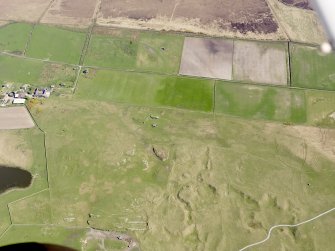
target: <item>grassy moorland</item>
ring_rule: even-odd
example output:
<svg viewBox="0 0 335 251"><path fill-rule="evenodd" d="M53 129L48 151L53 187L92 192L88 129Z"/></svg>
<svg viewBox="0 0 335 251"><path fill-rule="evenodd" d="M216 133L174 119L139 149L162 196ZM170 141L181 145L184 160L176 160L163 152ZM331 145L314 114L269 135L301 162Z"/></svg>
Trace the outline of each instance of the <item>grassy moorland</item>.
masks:
<svg viewBox="0 0 335 251"><path fill-rule="evenodd" d="M41 231L49 234L46 239L56 243L69 244L68 227L85 228L89 226L102 229L127 232L138 239L143 250L197 250L237 250L245 245L263 239L269 227L275 224L299 222L331 207L334 203L334 174L332 167L335 161L330 152L320 150L330 147L335 136L334 130L323 130L328 140L324 141L318 128L295 126L285 126L281 124L236 118L222 115L170 109L135 107L124 104L112 104L109 100L88 99L76 94L73 98L53 98L44 103L41 109L31 111L47 135L46 145L48 160L50 199L48 203L41 203L48 194L42 194L11 204L12 218L19 224L31 224L44 223L32 214L20 216L21 212L32 207L45 220L44 224L53 224L64 227L51 235L52 230L42 230L48 227L29 227L15 225L0 239L0 243L9 243L17 233L25 231L24 240L40 240L38 235ZM316 248L325 250L334 240L317 242L325 232L301 230L287 231L280 232L281 242L288 248L300 247L304 249L311 244L304 239L311 239ZM159 120L150 118L150 113L159 116ZM278 242L274 242L269 249L274 249ZM85 235L78 234L78 238L86 239ZM152 123L157 123L158 127L152 128ZM73 246L79 248L75 239ZM49 204L51 212L46 214ZM87 250L82 242L82 250Z"/></svg>

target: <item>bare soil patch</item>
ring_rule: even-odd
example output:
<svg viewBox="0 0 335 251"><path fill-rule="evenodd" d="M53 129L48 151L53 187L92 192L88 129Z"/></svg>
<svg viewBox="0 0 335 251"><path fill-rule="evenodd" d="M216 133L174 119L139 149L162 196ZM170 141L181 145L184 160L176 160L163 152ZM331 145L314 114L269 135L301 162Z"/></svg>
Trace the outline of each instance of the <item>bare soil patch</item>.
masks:
<svg viewBox="0 0 335 251"><path fill-rule="evenodd" d="M205 3L200 0L175 0L171 1L165 0L132 0L128 1L116 0L102 0L102 4L100 13L98 23L102 25L133 26L158 29L168 29L181 31L200 32L207 34L215 34L220 35L223 31L237 33L244 36L252 34L280 34L279 28L265 0L256 0L252 1L242 0L235 1L223 0L209 0Z"/></svg>
<svg viewBox="0 0 335 251"><path fill-rule="evenodd" d="M187 75L204 77L225 79L230 80L232 79L232 69L233 47L233 41L218 39L189 38L188 38L185 38L180 69L179 73L183 75Z"/></svg>
<svg viewBox="0 0 335 251"><path fill-rule="evenodd" d="M233 77L235 80L251 82L272 84L277 85L287 85L287 73L286 56L287 54L284 45L277 44L275 47L274 44L268 43L263 43L244 41L235 41L234 47L233 68Z"/></svg>
<svg viewBox="0 0 335 251"><path fill-rule="evenodd" d="M44 16L41 22L44 23L54 24L69 25L75 25L81 27L86 27L90 25L92 20L97 0L56 0L51 6Z"/></svg>
<svg viewBox="0 0 335 251"><path fill-rule="evenodd" d="M25 107L11 107L9 108L1 108L0 111L0 130L9 129L15 129L30 128L34 127L34 123L29 113Z"/></svg>
<svg viewBox="0 0 335 251"><path fill-rule="evenodd" d="M38 21L40 17L46 9L48 6L51 0L3 0L1 1L0 2L0 20L26 21L30 22L34 22Z"/></svg>
<svg viewBox="0 0 335 251"><path fill-rule="evenodd" d="M309 1L310 0L278 0L281 2L289 6L295 7L303 9L307 9L312 10L312 7Z"/></svg>

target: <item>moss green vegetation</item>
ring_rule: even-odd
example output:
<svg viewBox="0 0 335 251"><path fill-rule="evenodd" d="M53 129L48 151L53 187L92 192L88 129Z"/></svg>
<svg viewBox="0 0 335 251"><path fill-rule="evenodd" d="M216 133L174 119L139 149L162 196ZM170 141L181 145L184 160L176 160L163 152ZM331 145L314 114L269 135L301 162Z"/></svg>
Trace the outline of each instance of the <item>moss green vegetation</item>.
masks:
<svg viewBox="0 0 335 251"><path fill-rule="evenodd" d="M314 89L335 90L335 54L321 55L319 49L314 47L309 47L296 44L291 44L291 71L292 85L298 87L310 88Z"/></svg>
<svg viewBox="0 0 335 251"><path fill-rule="evenodd" d="M154 106L161 106L174 107L204 111L211 111L213 100L213 81L201 79L174 77L150 74L125 72L102 70L97 71L91 70L87 76L80 76L78 94L81 98L108 101L121 102L139 105Z"/></svg>
<svg viewBox="0 0 335 251"><path fill-rule="evenodd" d="M16 57L6 56L0 55L0 81L1 85L4 82L12 83L16 86L19 86L23 84L29 84L33 86L44 86L55 85L60 83L64 83L67 87L73 86L74 81L76 76L77 70L70 66L48 63Z"/></svg>
<svg viewBox="0 0 335 251"><path fill-rule="evenodd" d="M333 166L334 156L320 148L332 146L332 141L325 141L323 146L317 144L322 138L318 128L294 127L269 122L251 121L220 115L213 116L208 113L191 112L184 110L144 108L85 99L77 94L74 98L52 98L45 102L40 113L33 109L33 115L46 133L50 187L51 224L66 227L53 230L45 239L51 242L66 244L71 240L74 247L83 247L83 234L69 234L67 227L85 227L89 226L117 231L127 231L139 240L142 250L236 250L248 244L264 238L267 230L274 224L299 222L333 206L335 188ZM0 240L1 244L12 242L15 235L24 236L24 240L41 240L40 233L48 233L43 226L29 228L15 224ZM307 231L302 233L322 250L335 244L333 238L319 243L318 238L326 232ZM12 209L19 206L23 210L31 205L33 198L26 198L27 202L20 201L11 205L12 216L21 223L32 219L18 216L21 211ZM289 248L303 245L304 239L288 231L290 241L280 240ZM165 161L160 160L154 153L153 148L164 157ZM326 130L329 138L335 137L334 130ZM150 113L159 116L158 120L150 119ZM152 123L158 123L158 128L151 128Z"/></svg>
<svg viewBox="0 0 335 251"><path fill-rule="evenodd" d="M178 73L180 60L184 37L179 35L160 34L152 32L133 32L133 34L122 31L114 30L112 34L104 35L94 34L91 40L88 52L85 59L85 65L90 65L120 69L135 69L143 71L149 71L167 73Z"/></svg>
<svg viewBox="0 0 335 251"><path fill-rule="evenodd" d="M305 95L304 91L283 88L279 88L263 86L258 86L223 82L219 82L216 84L215 111L246 118L262 119L298 123L302 123L306 122L306 112Z"/></svg>
<svg viewBox="0 0 335 251"><path fill-rule="evenodd" d="M335 127L335 113L335 92L331 92L317 91L310 90L306 92L306 96L307 112L308 110L307 117L308 123L312 125L317 126Z"/></svg>
<svg viewBox="0 0 335 251"><path fill-rule="evenodd" d="M13 53L22 54L25 48L25 46L28 40L29 34L30 33L32 29L32 25L31 24L21 23L13 23L0 27L0 51L7 51Z"/></svg>
<svg viewBox="0 0 335 251"><path fill-rule="evenodd" d="M48 59L52 61L56 61L74 64L78 64L80 57L84 44L86 37L86 33L84 32L68 30L63 28L54 27L45 25L37 25L34 30L27 53L28 56L38 58L44 59Z"/></svg>

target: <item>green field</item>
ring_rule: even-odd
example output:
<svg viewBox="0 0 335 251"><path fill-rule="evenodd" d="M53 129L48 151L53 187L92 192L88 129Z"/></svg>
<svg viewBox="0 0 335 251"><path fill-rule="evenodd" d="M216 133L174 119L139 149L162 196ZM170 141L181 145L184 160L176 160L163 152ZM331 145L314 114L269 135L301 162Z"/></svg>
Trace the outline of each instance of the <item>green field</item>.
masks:
<svg viewBox="0 0 335 251"><path fill-rule="evenodd" d="M25 48L30 33L32 29L32 25L31 24L21 23L11 23L4 26L0 26L0 51L7 51L12 53L21 54L22 54Z"/></svg>
<svg viewBox="0 0 335 251"><path fill-rule="evenodd" d="M107 67L118 69L133 69L137 70L167 73L178 73L180 60L184 37L179 35L160 34L152 32L144 32L140 33L135 31L131 33L123 30L114 30L112 34L104 35L94 34L91 40L88 52L85 59L85 65Z"/></svg>
<svg viewBox="0 0 335 251"><path fill-rule="evenodd" d="M78 64L84 44L86 37L86 31L74 31L63 28L54 27L45 25L37 25L34 30L30 44L27 52L27 56L36 58L45 59L67 63Z"/></svg>
<svg viewBox="0 0 335 251"><path fill-rule="evenodd" d="M78 88L78 94L81 98L98 100L103 101L108 101L128 103L132 104L150 106L163 106L181 108L204 111L211 111L213 100L213 81L201 79L174 77L150 74L125 72L102 70L98 71L91 69L88 76L80 76Z"/></svg>
<svg viewBox="0 0 335 251"><path fill-rule="evenodd" d="M315 47L309 47L296 44L291 44L290 48L291 58L291 77L292 85L297 87L301 87L314 89L335 90L335 54L325 55L321 55L319 49Z"/></svg>
<svg viewBox="0 0 335 251"><path fill-rule="evenodd" d="M246 118L273 120L296 123L302 123L306 122L306 112L305 95L304 91L281 88L241 84L235 83L219 82L216 84L215 111L219 113L223 113Z"/></svg>
<svg viewBox="0 0 335 251"><path fill-rule="evenodd" d="M64 83L67 87L72 87L76 76L77 70L72 67L64 65L61 65L26 59L21 58L17 57L13 57L0 55L0 83L2 84L4 82L13 84L17 88L24 84L29 84L36 87L40 86L44 87L52 85L57 85L60 83Z"/></svg>

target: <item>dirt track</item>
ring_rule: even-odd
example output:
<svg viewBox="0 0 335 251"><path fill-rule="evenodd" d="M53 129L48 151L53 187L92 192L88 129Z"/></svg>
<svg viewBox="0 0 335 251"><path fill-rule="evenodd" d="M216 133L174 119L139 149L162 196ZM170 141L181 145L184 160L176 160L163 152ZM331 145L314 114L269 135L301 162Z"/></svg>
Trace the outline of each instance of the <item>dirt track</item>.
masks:
<svg viewBox="0 0 335 251"><path fill-rule="evenodd" d="M0 130L13 129L31 128L35 126L33 121L31 117L26 108L21 106L21 107L0 108Z"/></svg>

